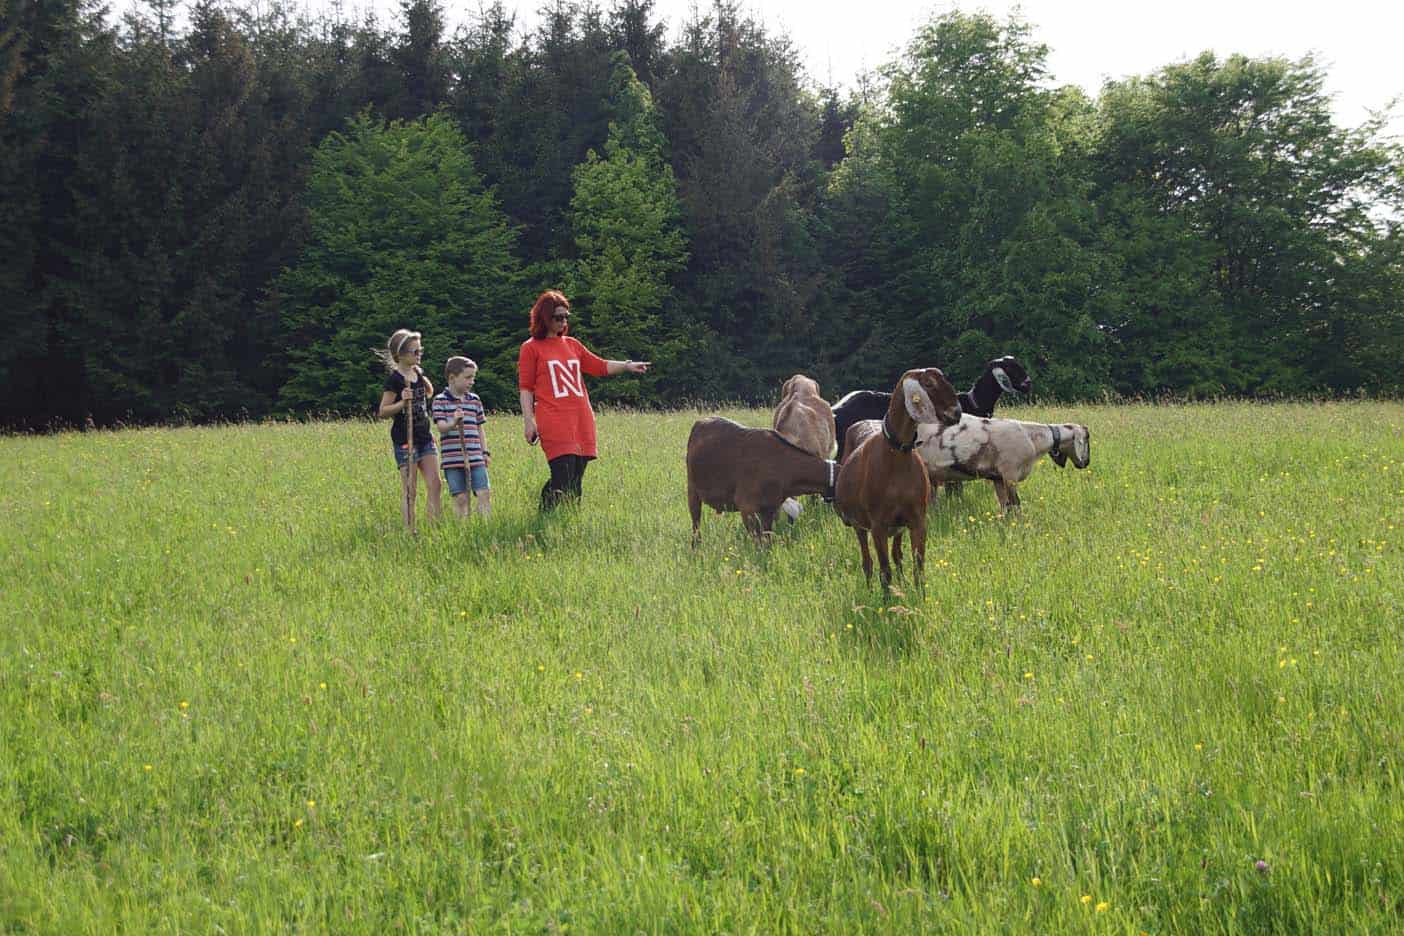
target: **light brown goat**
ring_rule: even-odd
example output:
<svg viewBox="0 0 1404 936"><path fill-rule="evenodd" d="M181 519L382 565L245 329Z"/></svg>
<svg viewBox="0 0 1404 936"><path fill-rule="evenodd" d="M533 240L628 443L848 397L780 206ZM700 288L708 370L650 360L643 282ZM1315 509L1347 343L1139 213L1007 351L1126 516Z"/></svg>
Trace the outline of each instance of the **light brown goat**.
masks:
<svg viewBox="0 0 1404 936"><path fill-rule="evenodd" d="M797 374L785 381L782 390L782 398L773 417L773 428L790 442L819 458L832 459L836 451L836 432L834 416L830 404L820 396L820 384L806 376Z"/></svg>
<svg viewBox="0 0 1404 936"><path fill-rule="evenodd" d="M908 370L897 382L885 418L851 426L844 447L848 454L841 466L835 489L835 508L845 523L856 530L866 579L871 583L872 563L867 541L870 532L878 555L883 592L889 591L892 575L889 559L889 541L891 537L896 567L901 570L901 529L909 529L913 559L913 582L921 590L923 581L929 482L924 464L914 452L918 423L956 424L961 418L955 389L938 368Z"/></svg>
<svg viewBox="0 0 1404 936"><path fill-rule="evenodd" d="M1029 477L1037 460L1047 453L1061 468L1070 456L1076 468L1086 468L1090 461L1090 433L1086 426L1075 424L1047 424L964 415L958 423L950 426L924 425L920 427L917 450L926 466L932 483L948 483L983 478L992 481L1001 511L1006 513L1020 504L1017 485Z"/></svg>
<svg viewBox="0 0 1404 936"><path fill-rule="evenodd" d="M772 430L746 427L727 419L713 416L695 421L689 437L686 457L688 501L692 522L692 544L695 548L700 538L701 507L704 503L718 512L739 511L747 528L760 543L772 530L777 511L786 499L796 495L815 493L832 495L837 466L833 462L805 452Z"/></svg>
<svg viewBox="0 0 1404 936"><path fill-rule="evenodd" d="M837 451L835 419L830 405L822 398L818 382L802 374L795 374L783 383L781 400L774 414L772 424L775 431L800 448L820 458L834 459ZM802 509L798 501L788 498L781 507L792 520L796 520Z"/></svg>

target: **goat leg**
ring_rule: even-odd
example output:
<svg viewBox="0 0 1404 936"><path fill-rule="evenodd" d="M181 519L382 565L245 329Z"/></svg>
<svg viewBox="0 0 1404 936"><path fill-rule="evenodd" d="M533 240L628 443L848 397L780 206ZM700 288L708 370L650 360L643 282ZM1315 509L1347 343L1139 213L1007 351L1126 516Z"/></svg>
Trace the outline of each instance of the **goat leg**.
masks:
<svg viewBox="0 0 1404 936"><path fill-rule="evenodd" d="M759 518L754 512L743 510L741 515L745 529L752 535L758 546L761 540L761 530Z"/></svg>
<svg viewBox="0 0 1404 936"><path fill-rule="evenodd" d="M998 504L1002 514L1007 514L1008 511L1009 497L1006 484L1003 480L992 480Z"/></svg>
<svg viewBox="0 0 1404 936"><path fill-rule="evenodd" d="M924 517L922 517L910 527L910 539L913 563L912 564L912 579L918 593L924 597L924 570L926 535L926 527Z"/></svg>
<svg viewBox="0 0 1404 936"><path fill-rule="evenodd" d="M896 574L900 577L902 573L903 563L902 545L903 529L899 527L894 534L892 538L892 553L893 563Z"/></svg>
<svg viewBox="0 0 1404 936"><path fill-rule="evenodd" d="M875 548L879 564L879 575L884 595L888 595L890 591L892 575L889 553L889 535L886 529L878 526L874 526L872 533Z"/></svg>
<svg viewBox="0 0 1404 936"><path fill-rule="evenodd" d="M692 524L691 548L695 549L700 541L700 522L702 503L700 495L693 485L688 486L688 503Z"/></svg>
<svg viewBox="0 0 1404 936"><path fill-rule="evenodd" d="M773 534L774 522L777 514L777 510L773 508L764 508L758 513L758 518L761 531L761 541L763 545L768 547L773 540Z"/></svg>
<svg viewBox="0 0 1404 936"><path fill-rule="evenodd" d="M870 588L872 573L872 560L869 549L867 531L861 528L855 528L855 532L859 543L863 568L867 584Z"/></svg>

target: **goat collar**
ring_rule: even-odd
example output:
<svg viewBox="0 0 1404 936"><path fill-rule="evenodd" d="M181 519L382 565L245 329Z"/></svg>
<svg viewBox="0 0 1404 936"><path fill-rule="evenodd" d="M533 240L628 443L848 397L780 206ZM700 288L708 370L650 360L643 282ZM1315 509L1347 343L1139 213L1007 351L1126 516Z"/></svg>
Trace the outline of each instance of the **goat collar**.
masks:
<svg viewBox="0 0 1404 936"><path fill-rule="evenodd" d="M909 443L900 443L891 432L886 414L884 414L881 424L883 436L888 445L892 448L900 452L907 453L912 451L916 445L917 439L916 433L914 433L913 438Z"/></svg>
<svg viewBox="0 0 1404 936"><path fill-rule="evenodd" d="M1050 424L1046 426L1050 431L1052 438L1052 447L1050 451L1052 455L1060 455L1061 434L1060 429L1056 426Z"/></svg>

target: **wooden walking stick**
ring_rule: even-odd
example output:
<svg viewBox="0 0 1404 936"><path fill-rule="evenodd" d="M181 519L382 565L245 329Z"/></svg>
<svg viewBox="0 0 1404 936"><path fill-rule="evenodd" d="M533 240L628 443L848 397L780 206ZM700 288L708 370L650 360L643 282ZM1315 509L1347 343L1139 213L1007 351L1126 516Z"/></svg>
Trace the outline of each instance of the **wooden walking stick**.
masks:
<svg viewBox="0 0 1404 936"><path fill-rule="evenodd" d="M413 431L414 427L413 413L414 405L414 394L407 381L406 388L411 390L411 395L406 402L405 412L406 422L406 459L404 485L405 508L407 528L411 534L416 533L416 512L417 488L414 437Z"/></svg>

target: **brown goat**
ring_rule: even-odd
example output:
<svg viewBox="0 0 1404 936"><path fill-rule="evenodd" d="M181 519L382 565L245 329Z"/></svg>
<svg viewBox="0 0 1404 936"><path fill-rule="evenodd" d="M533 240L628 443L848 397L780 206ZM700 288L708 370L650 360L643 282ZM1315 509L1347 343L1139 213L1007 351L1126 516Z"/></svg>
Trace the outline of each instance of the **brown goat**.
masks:
<svg viewBox="0 0 1404 936"><path fill-rule="evenodd" d="M866 580L871 583L872 563L867 541L870 532L879 558L881 584L885 593L890 589L889 536L896 565L901 570L901 529L909 529L913 558L913 580L919 591L923 586L927 507L930 493L926 467L914 450L918 423L938 422L947 425L959 422L961 413L955 389L937 367L906 371L896 383L886 416L874 425L859 423L851 427L845 443L847 454L839 472L835 490L835 508L845 523L856 530Z"/></svg>
<svg viewBox="0 0 1404 936"><path fill-rule="evenodd" d="M811 455L770 429L749 428L718 416L695 421L689 437L686 457L688 501L692 522L692 544L695 548L700 538L701 507L704 503L718 512L740 511L745 526L760 543L772 530L777 511L786 499L796 495L815 493L832 495L837 468L834 462Z"/></svg>

